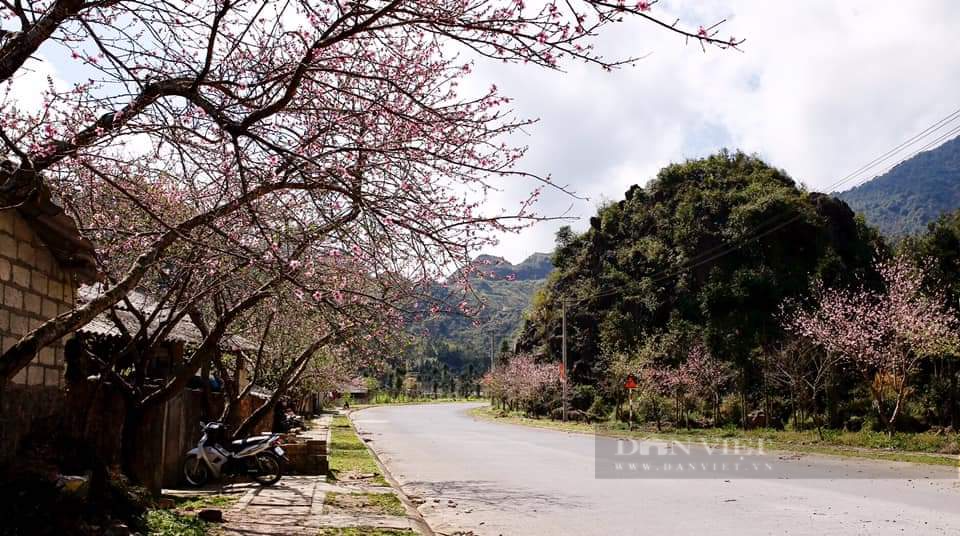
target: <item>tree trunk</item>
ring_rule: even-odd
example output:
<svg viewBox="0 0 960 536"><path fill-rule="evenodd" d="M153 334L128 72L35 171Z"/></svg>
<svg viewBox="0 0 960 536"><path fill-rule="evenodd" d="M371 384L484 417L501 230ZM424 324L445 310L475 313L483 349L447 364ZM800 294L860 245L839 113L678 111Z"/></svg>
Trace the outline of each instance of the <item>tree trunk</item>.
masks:
<svg viewBox="0 0 960 536"><path fill-rule="evenodd" d="M210 360L206 360L201 367L202 391L203 405L201 409L201 415L204 421L209 421L213 413L212 409L212 391L209 378L210 378Z"/></svg>
<svg viewBox="0 0 960 536"><path fill-rule="evenodd" d="M956 430L960 427L960 400L960 396L958 396L958 377L960 374L956 369L956 361L955 359L951 361L950 370L951 386L949 400L951 426Z"/></svg>
<svg viewBox="0 0 960 536"><path fill-rule="evenodd" d="M121 465L124 474L131 478L134 482L145 487L154 496L159 496L162 486L161 478L156 469L160 464L160 460L146 458L152 456L147 445L143 444L144 439L145 413L143 409L131 404L127 408L121 438ZM176 453L177 457L183 453Z"/></svg>
<svg viewBox="0 0 960 536"><path fill-rule="evenodd" d="M741 423L744 430L748 429L749 425L748 418L747 399L746 392L746 388L745 384L742 388L740 393L741 397Z"/></svg>
<svg viewBox="0 0 960 536"><path fill-rule="evenodd" d="M233 435L234 439L245 437L256 425L275 405L281 396L285 394L293 384L297 382L305 370L307 361L324 345L334 338L334 334L330 333L316 340L301 353L284 372L271 398L264 404L255 410L236 430Z"/></svg>

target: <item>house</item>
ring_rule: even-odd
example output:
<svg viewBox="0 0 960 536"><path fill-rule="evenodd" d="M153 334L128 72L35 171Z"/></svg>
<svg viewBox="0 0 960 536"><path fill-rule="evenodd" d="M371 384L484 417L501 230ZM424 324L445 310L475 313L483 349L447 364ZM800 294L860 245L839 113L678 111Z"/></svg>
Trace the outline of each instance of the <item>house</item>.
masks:
<svg viewBox="0 0 960 536"><path fill-rule="evenodd" d="M117 463L119 436L125 418L125 398L98 382L67 380L70 340L94 339L108 349L123 343L124 335L117 322L134 333L140 325L133 310L151 313L159 307L157 300L141 292L132 292L110 312L101 314L71 335L42 349L33 361L0 387L0 465L15 459L34 437L49 442L80 438L104 463ZM81 236L75 222L54 203L46 191L41 191L28 201L0 211L0 346L5 351L30 330L101 293L94 245ZM183 452L197 440L200 417L218 416L223 406L222 396L216 393L210 408L206 407L202 391L187 389L145 416L147 440L144 444L143 467L136 468L136 479L149 484L175 484L179 478ZM185 350L202 342L200 331L189 319L182 319L164 338L148 364L148 378L167 379L182 362ZM241 419L269 398L256 389L241 402ZM257 346L235 335L225 338L225 351L257 351ZM151 333L169 317L162 309L148 328ZM260 430L272 428L272 415L260 423ZM85 380L88 375L81 369L74 380ZM4 196L0 192L0 206L6 206Z"/></svg>
<svg viewBox="0 0 960 536"><path fill-rule="evenodd" d="M332 399L334 402L346 399L348 395L351 403L357 404L361 404L369 402L369 390L366 384L366 380L361 377L355 377L351 381L340 384L332 394Z"/></svg>
<svg viewBox="0 0 960 536"><path fill-rule="evenodd" d="M97 277L94 246L80 235L75 223L51 200L48 192L42 191L15 208L0 209L0 292L2 299L0 306L0 345L5 352L21 337L47 320L73 308L75 301L75 290L79 284L93 282ZM41 350L35 359L4 385L0 385L0 463L16 455L22 439L32 433L42 433L48 428L57 426L57 420L65 408L64 375L64 341L60 341ZM0 205L7 205L1 194Z"/></svg>
<svg viewBox="0 0 960 536"><path fill-rule="evenodd" d="M151 337L162 329L169 328L151 351L144 372L148 382L161 382L175 375L185 363L185 355L204 341L199 328L187 317L180 318L171 328L168 324L174 313L152 296L141 291L132 291L120 302L77 330L76 338L83 340L85 346L105 361L142 329ZM195 445L200 436L199 423L220 418L225 402L219 387L212 388L208 398L201 388L204 379L199 376L182 392L144 414L136 444L141 453L129 468L136 480L152 488L176 486L180 480L184 453ZM239 401L239 419L245 419L270 398L270 393L258 388L252 388L250 393ZM238 335L227 335L221 342L220 348L227 353L257 353L259 346ZM102 293L102 285L82 285L78 291L78 301L83 304ZM257 431L270 431L273 425L272 414L268 414L257 426ZM246 374L241 374L240 389L246 387ZM145 327L141 319L151 319Z"/></svg>
<svg viewBox="0 0 960 536"><path fill-rule="evenodd" d="M151 319L145 330L148 336L153 336L158 330L168 328L167 324L173 313L153 297L141 291L129 292L124 300L97 316L91 321L77 330L78 335L101 346L105 355L113 347L127 343L130 334L136 334L143 328L141 319ZM187 317L183 317L172 326L157 346L146 367L146 377L164 380L175 374L182 364L185 351L189 348L199 346L203 341L203 336L199 328ZM243 352L256 353L258 345L238 335L227 334L222 341L219 348L227 352ZM82 285L77 292L78 303L85 303L97 297L104 290L102 284Z"/></svg>

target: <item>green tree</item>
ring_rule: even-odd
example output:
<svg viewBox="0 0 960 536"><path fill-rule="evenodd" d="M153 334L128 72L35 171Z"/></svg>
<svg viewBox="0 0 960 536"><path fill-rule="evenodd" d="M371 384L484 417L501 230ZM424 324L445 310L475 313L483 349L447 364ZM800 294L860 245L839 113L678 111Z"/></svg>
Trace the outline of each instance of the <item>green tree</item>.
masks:
<svg viewBox="0 0 960 536"><path fill-rule="evenodd" d="M561 301L567 300L568 352L574 381L597 385L607 373L600 348L633 348L652 337L667 335L678 342L670 359L680 361L689 352L689 341L702 340L714 356L733 365L737 375L734 384L743 394L743 402L760 397L761 374L754 349L769 347L784 336L778 317L781 304L804 294L813 279L841 285L877 279L871 264L876 253L887 251L880 237L839 200L800 188L787 174L752 156L724 151L712 156L666 167L644 188L632 186L621 201L605 204L590 221L590 229L579 235L560 232L554 259L557 268L527 314L519 336L518 349L544 356L560 356Z"/></svg>
<svg viewBox="0 0 960 536"><path fill-rule="evenodd" d="M960 210L940 216L937 220L929 224L925 233L907 238L900 243L899 253L918 263L922 263L928 273L926 284L930 287L942 291L948 306L952 308L960 307ZM960 427L960 356L948 355L933 361L921 373L923 377L917 382L924 387L922 397L928 410L935 415L938 423L943 426Z"/></svg>

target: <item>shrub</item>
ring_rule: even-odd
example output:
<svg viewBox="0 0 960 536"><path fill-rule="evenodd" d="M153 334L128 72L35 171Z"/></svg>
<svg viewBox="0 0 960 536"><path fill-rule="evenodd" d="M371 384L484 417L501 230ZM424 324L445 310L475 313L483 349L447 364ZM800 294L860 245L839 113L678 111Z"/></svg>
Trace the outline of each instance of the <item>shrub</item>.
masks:
<svg viewBox="0 0 960 536"><path fill-rule="evenodd" d="M720 412L725 423L738 423L742 422L742 407L739 394L733 393L724 397L721 403Z"/></svg>
<svg viewBox="0 0 960 536"><path fill-rule="evenodd" d="M573 387L570 405L573 409L584 411L588 411L593 405L597 396L597 391L594 386L586 384L578 384Z"/></svg>
<svg viewBox="0 0 960 536"><path fill-rule="evenodd" d="M596 396L586 412L589 419L593 421L603 421L607 420L611 411L610 405L606 404L602 396Z"/></svg>

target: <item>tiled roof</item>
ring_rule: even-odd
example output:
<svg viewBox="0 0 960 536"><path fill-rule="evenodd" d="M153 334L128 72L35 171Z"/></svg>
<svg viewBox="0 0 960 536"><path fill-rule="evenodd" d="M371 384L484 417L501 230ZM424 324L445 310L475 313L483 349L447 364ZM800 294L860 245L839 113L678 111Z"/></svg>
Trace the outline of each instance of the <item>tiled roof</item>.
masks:
<svg viewBox="0 0 960 536"><path fill-rule="evenodd" d="M141 323L136 314L130 310L126 302L122 301L113 307L113 316L107 311L101 313L90 322L77 331L81 332L114 337L122 337L123 333L114 318L120 322L129 333L136 333L141 329ZM199 329L188 317L183 316L164 338L168 341L198 345L202 343L203 337ZM145 318L156 312L159 305L155 299L144 293L132 290L127 296L127 301ZM257 351L258 345L238 335L227 334L220 345L224 350L238 350ZM102 285L82 285L78 290L78 302L83 303L90 301L101 293ZM162 307L148 327L148 334L151 335L162 328L171 315L171 310Z"/></svg>

